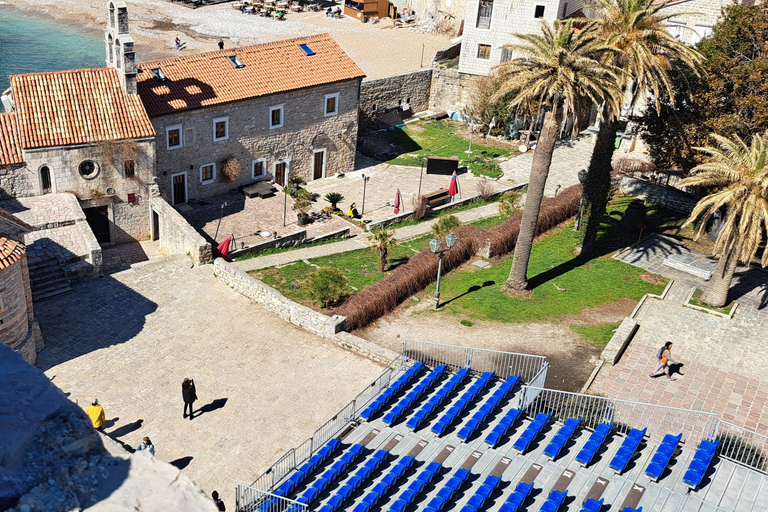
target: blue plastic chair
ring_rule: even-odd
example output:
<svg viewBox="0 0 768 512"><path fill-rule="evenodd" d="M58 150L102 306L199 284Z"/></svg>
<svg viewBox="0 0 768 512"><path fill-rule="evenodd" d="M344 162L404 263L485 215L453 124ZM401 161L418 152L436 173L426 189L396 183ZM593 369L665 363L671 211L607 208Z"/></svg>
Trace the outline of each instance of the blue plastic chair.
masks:
<svg viewBox="0 0 768 512"><path fill-rule="evenodd" d="M516 441L513 446L515 449L519 450L521 454L524 454L530 447L532 443L546 424L551 416L550 414L539 413L536 417L533 422L530 423L526 429Z"/></svg>
<svg viewBox="0 0 768 512"><path fill-rule="evenodd" d="M552 460L556 460L561 451L577 430L582 420L581 417L577 419L570 418L566 420L564 424L544 450L544 454Z"/></svg>
<svg viewBox="0 0 768 512"><path fill-rule="evenodd" d="M584 466L588 466L592 461L609 434L613 426L613 423L609 424L602 424L598 425L584 446L576 457L576 461L580 463Z"/></svg>
<svg viewBox="0 0 768 512"><path fill-rule="evenodd" d="M583 505L580 512L600 512L601 509L604 502L604 498L602 498L598 501L590 498L589 497Z"/></svg>
<svg viewBox="0 0 768 512"><path fill-rule="evenodd" d="M637 449L647 430L647 428L642 430L632 429L628 434L622 443L613 459L608 466L619 474L620 474L625 470L629 462Z"/></svg>
<svg viewBox="0 0 768 512"><path fill-rule="evenodd" d="M663 440L646 469L645 474L655 481L659 480L670 461L682 437L682 433L676 436L669 434L665 435Z"/></svg>
<svg viewBox="0 0 768 512"><path fill-rule="evenodd" d="M720 438L713 442L702 440L683 478L683 482L695 489L700 485L716 453L717 447L720 442Z"/></svg>
<svg viewBox="0 0 768 512"><path fill-rule="evenodd" d="M545 503L543 503L540 509L540 512L556 512L560 507L564 501L568 494L567 491L561 492L553 490L550 494L548 498Z"/></svg>

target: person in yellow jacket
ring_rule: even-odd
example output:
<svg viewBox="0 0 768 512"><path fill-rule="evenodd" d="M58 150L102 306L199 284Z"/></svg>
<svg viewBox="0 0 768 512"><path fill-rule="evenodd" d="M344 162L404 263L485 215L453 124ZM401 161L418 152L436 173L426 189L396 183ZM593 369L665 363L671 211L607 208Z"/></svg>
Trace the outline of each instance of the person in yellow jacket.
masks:
<svg viewBox="0 0 768 512"><path fill-rule="evenodd" d="M103 408L98 404L98 400L94 398L91 405L87 408L86 413L90 418L95 429L103 433L103 425L105 421L105 413Z"/></svg>

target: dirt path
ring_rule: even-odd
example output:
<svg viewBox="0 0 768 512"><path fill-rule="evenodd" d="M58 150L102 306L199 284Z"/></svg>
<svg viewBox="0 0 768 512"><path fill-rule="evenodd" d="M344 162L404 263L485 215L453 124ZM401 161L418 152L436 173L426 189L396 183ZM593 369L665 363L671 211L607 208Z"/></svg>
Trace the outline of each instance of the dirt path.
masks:
<svg viewBox="0 0 768 512"><path fill-rule="evenodd" d="M572 392L579 392L593 370L603 348L583 340L568 327L572 325L594 325L619 322L632 311L636 303L628 298L599 308L588 309L574 317L570 317L556 323L512 324L478 321L471 327L462 326L458 318L444 314L437 316L427 311L432 301L422 300L417 306L401 307L390 315L355 334L380 345L399 352L405 339L547 356L550 364L547 380L547 387Z"/></svg>

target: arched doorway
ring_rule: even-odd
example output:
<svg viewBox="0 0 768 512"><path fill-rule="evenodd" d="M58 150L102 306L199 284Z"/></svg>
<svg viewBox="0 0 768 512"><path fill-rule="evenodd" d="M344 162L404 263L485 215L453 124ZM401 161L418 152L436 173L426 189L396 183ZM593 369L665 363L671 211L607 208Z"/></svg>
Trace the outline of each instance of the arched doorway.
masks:
<svg viewBox="0 0 768 512"><path fill-rule="evenodd" d="M40 174L41 194L43 195L48 194L52 192L52 183L50 169L48 166L42 166L40 169Z"/></svg>

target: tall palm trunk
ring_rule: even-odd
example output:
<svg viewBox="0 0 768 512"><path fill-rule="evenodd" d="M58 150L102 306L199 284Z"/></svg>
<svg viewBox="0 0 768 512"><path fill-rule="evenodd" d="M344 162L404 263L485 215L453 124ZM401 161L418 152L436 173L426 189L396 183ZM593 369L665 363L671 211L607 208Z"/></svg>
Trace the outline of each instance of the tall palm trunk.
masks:
<svg viewBox="0 0 768 512"><path fill-rule="evenodd" d="M584 202L581 220L581 254L592 254L596 252L597 236L601 220L605 214L610 191L612 164L612 159L615 148L615 140L617 132L617 123L615 119L606 119L601 124L596 141L596 145L591 158L588 175L584 187Z"/></svg>
<svg viewBox="0 0 768 512"><path fill-rule="evenodd" d="M726 304L731 282L739 259L735 255L735 250L731 249L727 255L723 254L720 259L716 268L701 296L701 301L714 307L722 307Z"/></svg>
<svg viewBox="0 0 768 512"><path fill-rule="evenodd" d="M555 107L546 113L539 140L534 153L528 186L526 200L521 221L519 234L515 246L512 268L508 279L503 286L506 290L521 291L528 289L527 270L538 220L539 212L550 167L552 160L554 148L563 118L563 108L558 100Z"/></svg>

